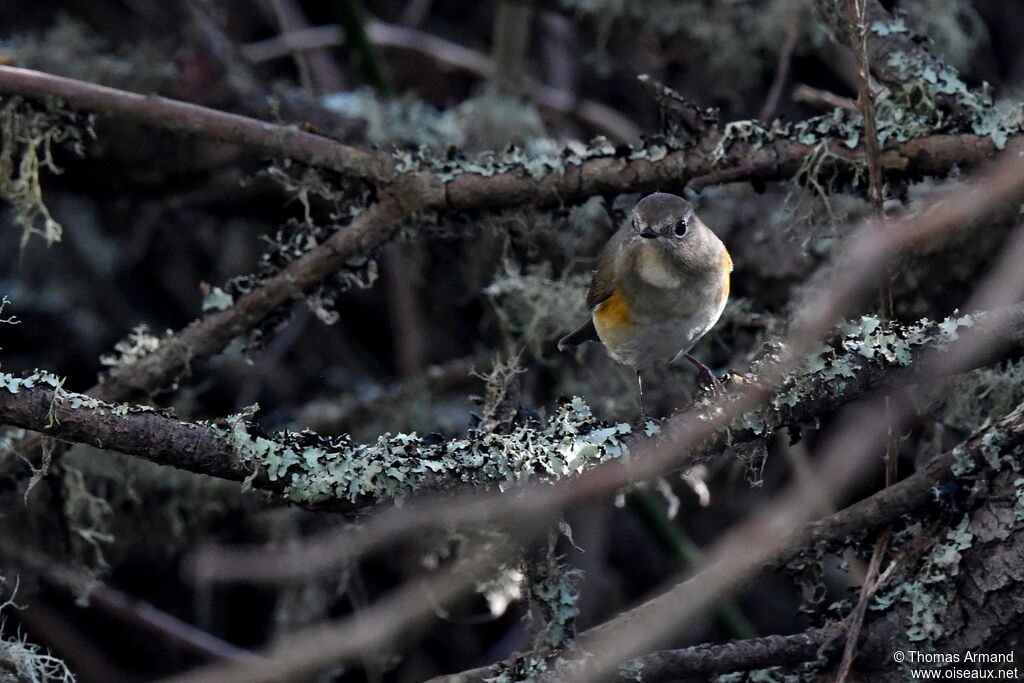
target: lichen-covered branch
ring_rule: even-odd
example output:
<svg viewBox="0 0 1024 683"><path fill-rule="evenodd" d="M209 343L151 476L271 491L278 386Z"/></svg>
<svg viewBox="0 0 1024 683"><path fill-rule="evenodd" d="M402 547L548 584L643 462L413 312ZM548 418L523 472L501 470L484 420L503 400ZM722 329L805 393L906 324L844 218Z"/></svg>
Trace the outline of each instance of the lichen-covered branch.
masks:
<svg viewBox="0 0 1024 683"><path fill-rule="evenodd" d="M792 374L764 407L747 413L733 423L729 431L720 433L694 450L691 455L693 463L743 451L748 443L766 438L775 431L786 426L799 426L831 412L875 389L903 387L913 385L922 360L941 351L963 334L991 336L992 349L981 362L986 364L999 357L1004 350L1019 344L1024 337L1024 305L1001 309L997 320L986 323L984 315L951 318L936 324L919 323L910 326L897 323L883 324L878 317L868 316L841 326L833 345L823 345L805 361L802 371ZM759 370L772 364L774 356L768 353L751 371L745 381L757 384ZM668 428L685 420L689 414L683 413L670 419ZM963 367L955 369L960 372L972 369Z"/></svg>
<svg viewBox="0 0 1024 683"><path fill-rule="evenodd" d="M623 668L624 677L634 672L643 683L656 683L690 677L711 675L766 668L774 666L798 664L833 654L841 648L842 629L837 627L824 627L784 636L778 635L721 643L708 643L681 649L654 652L634 660Z"/></svg>
<svg viewBox="0 0 1024 683"><path fill-rule="evenodd" d="M189 423L147 407L110 404L85 395L65 392L55 377L38 372L22 380L0 373L0 422L70 441L135 455L157 463L197 473L243 482L282 495L294 502L319 509L349 511L383 501L394 501L422 489L441 490L464 484L505 488L529 477L552 480L573 474L595 463L624 456L627 450L621 439L631 430L626 424L608 426L599 422L578 398L563 406L544 428L534 424L523 425L507 434L472 432L464 438L448 441L409 434L385 435L372 444L353 444L347 436L328 438L308 432L285 432L266 438L246 423L247 414L231 416L221 424Z"/></svg>
<svg viewBox="0 0 1024 683"><path fill-rule="evenodd" d="M978 96L967 90L955 70L945 64L927 48L928 41L917 35L907 26L902 18L898 19L885 9L878 0L865 0L864 23L867 30L866 53L871 74L882 83L898 92L924 76L925 86L931 88L936 98L953 108L958 108L957 97L966 96L973 99ZM815 6L826 27L838 44L849 45L849 26L845 0L815 0Z"/></svg>
<svg viewBox="0 0 1024 683"><path fill-rule="evenodd" d="M182 375L223 349L231 340L252 330L278 309L301 298L304 292L314 287L356 254L366 254L385 241L398 229L407 212L398 197L385 197L353 219L349 225L333 234L328 240L292 262L278 274L263 281L259 287L240 297L222 310L210 312L159 343L156 348L129 363L123 363L113 367L102 381L86 393L108 401L121 401L140 394L144 395L175 382Z"/></svg>
<svg viewBox="0 0 1024 683"><path fill-rule="evenodd" d="M809 155L822 145L829 149L818 172L854 173L864 156L843 126L824 119L778 130L761 128L750 122L738 122L706 136L700 145L676 148L668 141L631 149L601 143L558 156L528 156L515 149L478 160L440 159L407 152L393 153L394 170L383 170L379 154L366 158L356 155L346 170L378 182L378 202L344 228L228 307L197 320L163 342L156 350L128 366L122 366L88 393L105 400L120 401L164 387L225 347L230 340L251 330L278 309L314 287L348 259L369 254L391 239L403 222L416 211L435 209L474 209L522 204L545 205L576 201L598 193L667 190L752 179L773 180L791 177L803 168ZM291 129L209 110L19 69L0 67L0 92L64 96L72 106L219 139L244 140L249 131L277 154L292 155L291 147L279 140L299 140L305 152L293 154L300 160L333 168L340 152L333 141L319 136L295 137ZM886 146L879 162L893 174L938 174L955 166L972 165L992 155L1005 139L979 135L945 135L918 138ZM1017 137L1008 144L1017 150Z"/></svg>
<svg viewBox="0 0 1024 683"><path fill-rule="evenodd" d="M827 517L806 524L790 533L766 555L760 565L763 570L779 569L805 548L843 543L853 535L891 523L935 500L935 489L944 483L975 472L983 476L994 474L1002 465L1000 460L1010 460L1020 467L1021 449L1024 442L1024 404L1007 415L982 429L955 448L933 459L923 468L909 477ZM674 668L664 672L665 678L655 677L649 680L670 680L706 673L701 667L712 666L718 672L793 662L793 656L799 651L807 655L808 660L816 658L810 648L791 648L792 643L786 642L765 652L765 657L738 647L732 651L737 660L732 664L715 657L709 659L690 651L674 660ZM615 628L640 627L648 615L658 610L667 610L703 589L715 567L711 567L647 602L581 634L576 641L578 652L586 652L591 641ZM512 659L489 666L435 679L463 683L477 683L487 680L500 680L513 667L535 659L534 653L523 653ZM626 664L621 670L626 679L648 681L641 665ZM891 661L893 636L891 629L878 642L877 651L885 650L885 661ZM996 580L992 584L1004 590L1018 589L1024 583ZM1012 511L1019 504L1013 499L1006 501L1004 496L1000 504ZM750 641L752 650L761 650L761 642ZM654 653L655 663L662 664L661 653Z"/></svg>
<svg viewBox="0 0 1024 683"><path fill-rule="evenodd" d="M508 433L474 432L450 441L404 434L382 436L376 443L355 444L346 436L327 438L308 432L263 436L246 424L246 415L231 416L223 425L184 422L146 407L109 404L88 396L65 392L56 379L43 373L22 379L0 374L0 421L63 439L127 453L185 470L250 483L304 505L337 510L349 510L402 497L424 489L444 490L462 484L507 486L533 476L552 480L576 473L602 461L618 458L652 438L634 433L628 424L604 425L577 399L561 407L544 428L531 423L514 426ZM881 326L876 318L864 318L841 329L835 347L824 347L806 361L803 371L791 375L766 406L743 415L734 425L688 455L677 459L678 467L763 437L783 425L797 425L833 410L872 389L890 382L914 382L914 363L930 353L939 353L968 329L992 337L998 348L1024 336L1024 305L1001 311L997 324L986 326L986 315L952 319L934 324ZM770 355L761 362L768 368L774 361ZM693 419L690 414L673 420Z"/></svg>

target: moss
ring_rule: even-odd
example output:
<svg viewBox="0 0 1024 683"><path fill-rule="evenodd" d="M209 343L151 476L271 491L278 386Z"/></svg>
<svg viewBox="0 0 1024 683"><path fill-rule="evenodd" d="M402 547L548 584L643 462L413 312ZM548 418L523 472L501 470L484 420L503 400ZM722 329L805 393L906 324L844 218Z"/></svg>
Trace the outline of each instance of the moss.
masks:
<svg viewBox="0 0 1024 683"><path fill-rule="evenodd" d="M591 277L589 273L576 273L555 277L548 262L522 268L506 259L501 269L484 291L496 313L503 333L513 346L525 348L538 358L549 355L554 349L552 340L566 333L568 323L586 321L588 313L585 307L585 291Z"/></svg>
<svg viewBox="0 0 1024 683"><path fill-rule="evenodd" d="M943 424L960 431L968 433L976 431L989 421L1006 415L1024 401L1024 360L1006 361L998 365L977 369L954 378L948 392L931 406L930 411Z"/></svg>
<svg viewBox="0 0 1024 683"><path fill-rule="evenodd" d="M81 470L64 463L60 469L65 495L63 512L71 534L72 545L81 566L95 573L105 572L109 567L104 552L115 540L110 528L113 511L109 503L105 498L93 491ZM87 595L77 595L80 603L87 601Z"/></svg>
<svg viewBox="0 0 1024 683"><path fill-rule="evenodd" d="M22 230L22 247L34 235L40 236L49 244L60 241L62 233L62 226L53 219L43 201L40 180L40 169L44 168L57 175L61 172L53 157L54 146L64 146L79 155L83 154L83 141L86 135L92 135L90 120L60 109L53 100L41 107L29 103L18 97L0 97L0 197L10 204L13 220Z"/></svg>
<svg viewBox="0 0 1024 683"><path fill-rule="evenodd" d="M156 41L150 38L131 44L120 42L115 46L96 33L84 22L62 11L47 29L38 36L16 36L11 43L12 53L17 65L67 77L143 93L158 92L176 76L174 53L176 46L171 39Z"/></svg>

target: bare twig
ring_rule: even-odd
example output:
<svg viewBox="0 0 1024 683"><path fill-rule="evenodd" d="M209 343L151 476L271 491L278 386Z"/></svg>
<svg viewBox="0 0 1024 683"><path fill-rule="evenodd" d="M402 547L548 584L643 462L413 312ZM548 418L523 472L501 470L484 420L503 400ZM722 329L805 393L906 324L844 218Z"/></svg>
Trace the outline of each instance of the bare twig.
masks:
<svg viewBox="0 0 1024 683"><path fill-rule="evenodd" d="M684 677L703 676L795 664L814 660L820 655L828 657L836 651L835 636L842 633L842 626L832 626L784 636L778 635L720 643L699 645L682 649L654 652L638 658L632 662L641 670L644 683L659 683L663 681L674 681ZM833 642L823 652L822 646Z"/></svg>
<svg viewBox="0 0 1024 683"><path fill-rule="evenodd" d="M858 111L856 102L826 90L812 87L805 84L799 84L793 90L792 97L794 101L825 109L844 109L850 111Z"/></svg>
<svg viewBox="0 0 1024 683"><path fill-rule="evenodd" d="M55 96L62 98L72 107L177 132L198 135L212 139L237 144L266 153L287 156L311 164L373 180L386 180L394 175L394 167L388 155L342 144L331 139L289 126L282 126L155 95L143 95L16 67L0 66L0 93L40 98Z"/></svg>
<svg viewBox="0 0 1024 683"><path fill-rule="evenodd" d="M293 58L304 86L311 92L330 92L342 90L345 81L341 71L328 50L323 47L317 47L307 50L297 49L293 51ZM272 9L282 34L286 34L309 27L309 23L300 6L293 0L269 0Z"/></svg>
<svg viewBox="0 0 1024 683"><path fill-rule="evenodd" d="M40 576L49 583L77 596L87 596L89 605L130 623L136 628L148 631L175 648L195 653L208 658L240 661L256 657L250 652L218 638L159 609L144 601L136 599L76 569L65 565L50 557L25 546L18 546L5 542L3 546L3 556L22 571Z"/></svg>
<svg viewBox="0 0 1024 683"><path fill-rule="evenodd" d="M868 192L874 215L881 230L885 229L884 203L875 111L869 83L864 0L847 0L846 9L850 46L854 56L858 80L858 104L864 123L864 142L866 150L869 181ZM888 550L888 533L884 531L877 538L868 567L859 602L850 618L842 660L837 678L837 683L844 683L851 670L869 600L869 594L880 570L882 560ZM886 487L895 484L898 446L898 437L893 434L891 396L885 396L885 417L888 432L884 457ZM884 321L892 318L891 270L887 269L880 291L880 316Z"/></svg>
<svg viewBox="0 0 1024 683"><path fill-rule="evenodd" d="M492 56L495 66L495 71L491 85L498 90L514 93L519 91L525 71L525 56L530 37L533 9L529 6L507 0L499 0L496 10L492 30Z"/></svg>
<svg viewBox="0 0 1024 683"><path fill-rule="evenodd" d="M286 637L264 652L259 660L217 664L170 679L166 683L249 683L309 680L312 675L336 663L349 661L358 662L366 653L379 651L403 634L409 635L435 614L436 607L447 603L473 588L480 576L502 562L506 554L492 549L451 569L442 570L429 577L408 583L386 595L371 607L340 620L300 631Z"/></svg>
<svg viewBox="0 0 1024 683"><path fill-rule="evenodd" d="M774 78L763 106L759 114L759 118L764 121L769 120L775 113L790 69L790 65L799 34L803 7L803 0L790 0L786 28L785 38L779 52Z"/></svg>
<svg viewBox="0 0 1024 683"><path fill-rule="evenodd" d="M869 179L869 197L877 218L882 216L883 198L877 127L873 102L869 87L868 72L867 39L863 3L868 0L846 0L848 29L850 44L854 55L858 78L858 98L857 103L864 119L864 137Z"/></svg>

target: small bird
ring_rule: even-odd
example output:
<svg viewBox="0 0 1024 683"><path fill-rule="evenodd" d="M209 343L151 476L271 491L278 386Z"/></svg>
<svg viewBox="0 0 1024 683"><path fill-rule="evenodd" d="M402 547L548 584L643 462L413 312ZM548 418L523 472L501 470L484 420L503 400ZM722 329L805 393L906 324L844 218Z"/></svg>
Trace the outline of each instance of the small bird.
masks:
<svg viewBox="0 0 1024 683"><path fill-rule="evenodd" d="M599 255L587 297L592 319L558 342L559 351L590 341L600 341L613 359L636 370L641 416L646 421L641 371L683 357L695 365L716 391L721 385L709 368L688 353L698 340L713 327L721 315L729 295L732 260L723 243L696 215L691 204L679 196L659 192L643 197L633 209L630 222L622 226L610 239Z"/></svg>

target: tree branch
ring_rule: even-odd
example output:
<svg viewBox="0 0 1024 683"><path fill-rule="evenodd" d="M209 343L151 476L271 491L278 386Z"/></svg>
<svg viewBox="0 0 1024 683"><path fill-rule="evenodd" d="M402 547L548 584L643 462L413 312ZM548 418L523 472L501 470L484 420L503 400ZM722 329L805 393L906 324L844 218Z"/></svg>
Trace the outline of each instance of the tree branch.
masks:
<svg viewBox="0 0 1024 683"><path fill-rule="evenodd" d="M235 481L243 481L314 508L348 512L418 490L446 491L466 481L482 484L506 481L516 473L501 464L500 454L474 466L459 460L453 446L399 435L402 446L392 464L382 462L397 446L378 454L345 441L332 442L314 435L284 432L272 437L250 434L239 416L221 425L184 422L148 408L109 404L84 395L66 392L45 376L21 380L0 374L0 421L61 439L118 451L176 468ZM737 453L746 443L761 438L782 426L799 424L829 412L879 386L913 383L923 359L946 348L950 341L949 322L912 331L898 327L873 329L867 337L846 339L848 350L819 358L822 369L792 377L775 396L772 405L747 414L739 420L743 426L722 431L684 456L677 454L677 468L717 454ZM972 318L972 334L987 337L1000 349L1024 337L1024 304L1000 310L995 323L986 325L984 314ZM363 458L404 471L392 486L371 477L357 489L353 483L361 480ZM305 470L297 457L314 447L323 462L345 463L345 468L331 475ZM573 428L584 439L604 426L589 418ZM629 449L641 450L653 439L638 434L629 439ZM702 416L688 412L669 421L668 430ZM316 495L295 485L296 477L310 485L326 486L324 494ZM614 441L590 441L591 446L615 448ZM492 436L497 453L507 446L500 436ZM559 436L557 417L548 428ZM488 453L487 441L474 447ZM991 361L995 351L978 362ZM949 370L959 372L970 368L958 367ZM291 449L294 463L285 455ZM523 459L522 443L517 458ZM541 432L530 438L540 441Z"/></svg>
<svg viewBox="0 0 1024 683"><path fill-rule="evenodd" d="M1008 415L980 430L955 448L932 459L925 467L898 483L827 517L806 524L790 533L767 553L759 564L761 571L779 569L804 548L842 542L854 534L870 530L895 521L905 514L918 510L934 498L933 488L955 478L953 463L985 472L993 443L999 443L999 453L1011 453L1024 442L1024 404ZM817 650L809 643L787 637L768 645L758 638L732 647L707 645L678 651L676 655L653 653L654 662L665 676L649 678L643 669L643 680L669 680L707 673L709 669L714 672L732 671L750 667L794 662L795 655L805 656L804 661L815 658ZM585 652L601 634L648 621L650 615L660 610L672 610L693 600L710 585L719 587L712 574L721 568L721 563L716 563L655 598L579 635L575 643ZM489 666L437 678L429 683L478 683L499 674L516 660L528 660L536 655L528 652ZM747 539L755 545L756 535ZM890 658L892 645L891 638L888 642ZM822 633L812 633L812 641ZM842 649L836 642L835 651Z"/></svg>
<svg viewBox="0 0 1024 683"><path fill-rule="evenodd" d="M576 201L598 193L668 190L753 179L778 180L797 173L816 146L782 138L771 142L721 141L721 155L691 149L671 151L644 148L627 154L618 149L596 150L581 158L555 161L537 177L518 162L498 162L490 169L454 166L443 173L428 168L395 175L378 153L361 152L324 137L163 98L149 97L22 69L0 66L0 92L42 97L53 95L64 97L73 108L95 109L110 116L218 139L247 142L274 153L295 156L317 166L340 168L380 181L380 203L364 212L348 226L223 311L202 317L163 342L157 351L115 373L87 393L112 402L157 390L224 348L234 338L256 327L277 309L312 288L355 253L369 254L389 240L404 220L416 210L475 209L529 204L548 205ZM955 166L977 164L997 151L991 138L974 134L925 137L889 147L881 154L881 165L892 173L939 174ZM854 171L864 152L833 141L821 172ZM1006 145L1011 153L1024 147L1019 136Z"/></svg>
<svg viewBox="0 0 1024 683"><path fill-rule="evenodd" d="M834 626L814 629L791 635L771 635L765 637L711 644L703 644L680 649L654 652L635 659L631 664L640 671L644 683L657 683L695 676L705 676L784 665L792 665L814 660L820 656L831 656L840 649L841 642L837 638L843 634L843 628Z"/></svg>
<svg viewBox="0 0 1024 683"><path fill-rule="evenodd" d="M909 79L927 70L937 74L947 74L959 80L955 72L926 48L927 42L904 26L898 24L892 14L886 10L878 0L863 0L865 4L864 18L866 54L871 73L883 84L898 92L908 84ZM826 27L836 42L841 45L849 45L849 26L846 11L846 0L815 0L815 6ZM950 109L956 110L962 107L955 94L936 93L936 99ZM970 95L966 88L959 95Z"/></svg>
<svg viewBox="0 0 1024 683"><path fill-rule="evenodd" d="M345 145L327 137L303 131L295 127L271 124L255 119L155 95L144 95L31 70L8 66L0 66L0 93L36 98L59 97L74 109L91 111L122 120L240 145L265 153L293 158L302 162L375 181L385 181L394 176L394 166L388 154Z"/></svg>

